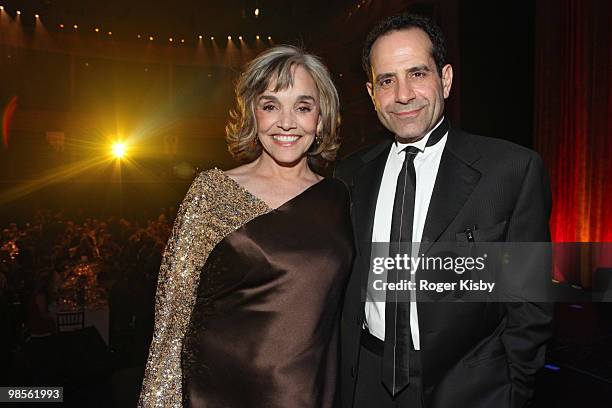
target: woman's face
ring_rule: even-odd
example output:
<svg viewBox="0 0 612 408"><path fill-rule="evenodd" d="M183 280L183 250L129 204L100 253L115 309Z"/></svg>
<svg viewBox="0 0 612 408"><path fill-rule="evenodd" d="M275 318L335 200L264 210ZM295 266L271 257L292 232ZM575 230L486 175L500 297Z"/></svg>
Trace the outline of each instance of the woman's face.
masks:
<svg viewBox="0 0 612 408"><path fill-rule="evenodd" d="M320 117L319 94L314 81L309 73L302 66L296 66L293 72L293 86L274 92L274 82L255 100L255 116L257 124L257 135L263 148L262 154L270 156L278 165L291 166L297 164L300 160L305 158L307 152L315 138Z"/></svg>

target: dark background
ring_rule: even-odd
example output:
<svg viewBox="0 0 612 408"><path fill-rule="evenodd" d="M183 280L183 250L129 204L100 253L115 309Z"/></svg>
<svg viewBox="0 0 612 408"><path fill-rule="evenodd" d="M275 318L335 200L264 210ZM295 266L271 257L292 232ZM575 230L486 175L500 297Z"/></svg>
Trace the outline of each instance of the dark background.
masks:
<svg viewBox="0 0 612 408"><path fill-rule="evenodd" d="M111 39L99 39L84 27L98 26L113 9L94 14L96 2L84 2L77 7L72 2L54 2L47 7L51 17L43 19L52 40L34 48L35 41L0 40L0 105L4 106L17 95L17 108L9 123L9 143L0 153L0 222L26 221L38 206L62 208L73 214L81 208L91 215L122 214L136 216L148 210L177 204L197 169L234 166L224 143L224 126L233 103L233 85L242 63L271 42L247 44L242 50L227 51L224 33L271 32L275 42L302 45L325 59L341 94L343 121L341 132L343 139L342 156L387 136L379 124L365 89L365 77L360 64L361 45L369 27L381 17L406 8L436 17L447 35L449 60L456 72L447 111L453 125L475 133L510 140L531 148L533 144L534 4L530 0L504 3L481 1L433 2L370 2L357 10L355 1L312 2L299 6L277 2L261 3L262 15L276 22L268 27L265 22L228 16L225 29L208 30L220 42L214 52L209 40L200 48L194 42L195 34L204 30L192 29L186 46L169 45L159 33L154 45L140 42L128 33L170 31L171 21L145 20L150 9L137 1L124 18ZM114 169L118 164L104 158L110 147L110 138L117 133L134 140L128 162L121 165L121 183ZM44 138L47 131L64 131L65 143L62 152L55 151ZM171 12L177 22L200 6L187 2L178 2ZM103 162L88 170L56 176L57 170L97 160ZM26 8L21 4L25 39L33 37L33 22L26 20ZM179 139L175 154L167 153L164 140L169 137ZM66 33L72 21L82 21L78 31ZM61 30L48 21L65 21L67 29ZM212 10L201 21L218 21ZM60 13L62 3L76 15ZM10 194L24 185L29 193ZM7 1L5 15L15 11ZM248 2L235 2L247 10ZM178 175L177 166L187 171ZM135 9L144 12L137 19ZM139 31L137 25L150 27Z"/></svg>
<svg viewBox="0 0 612 408"><path fill-rule="evenodd" d="M239 0L212 2L182 0L162 1L31 0L3 2L5 9L0 15L0 107L3 113L3 143L0 153L0 226L26 230L26 223L36 223L42 210L81 225L116 220L123 216L140 232L162 213L168 217L156 225L171 225L173 213L197 171L215 166L226 168L234 166L225 146L224 129L233 100L233 85L243 64L271 44L289 43L303 46L324 59L339 90L342 104L342 156L389 136L378 121L365 88L365 77L360 64L361 46L368 30L381 18L406 9L433 17L441 26L447 38L448 58L456 74L445 112L454 126L482 135L504 139L541 151L556 144L556 132L537 132L546 120L566 126L567 119L560 110L542 110L541 88L584 88L582 81L548 83L548 74L576 68L536 33L545 25L563 27L554 38L561 42L575 34L567 16L584 12L589 22L602 9L610 15L607 0L527 1L443 0L417 1L315 1L303 2ZM123 305L111 313L111 329L116 334L107 348L91 330L60 338L53 347L66 355L62 379L70 406L131 406L137 396L152 329L153 298L160 253L143 252L146 242L131 251L129 279L108 279ZM536 407L608 407L612 400L612 320L608 304L558 304L556 312L555 336L548 350L547 367L538 374ZM26 322L17 322L9 334L17 340L6 346L10 356L0 355L0 378L4 384L36 384L37 373L27 372ZM119 136L129 142L128 156L120 161L108 156L111 143ZM585 67L597 77L609 77L609 62ZM47 141L48 131L64 132L62 146ZM574 43L576 53L587 52L591 44ZM40 13L44 30L34 22L33 13ZM590 107L586 101L576 97L576 107ZM554 169L552 160L543 153L548 169ZM609 100L596 100L595 106L608 106ZM565 183L565 178L553 175L553 183ZM595 83L593 87L610 87L609 81ZM559 158L572 164L571 152ZM262 12L258 18L252 14L257 6ZM603 170L598 172L601 179L610 179ZM590 38L602 44L603 38Z"/></svg>

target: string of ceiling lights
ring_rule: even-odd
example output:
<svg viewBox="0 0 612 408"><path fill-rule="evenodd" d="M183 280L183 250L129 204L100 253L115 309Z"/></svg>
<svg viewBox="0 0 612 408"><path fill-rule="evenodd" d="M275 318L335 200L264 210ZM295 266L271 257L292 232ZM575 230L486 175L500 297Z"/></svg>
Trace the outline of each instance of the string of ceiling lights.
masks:
<svg viewBox="0 0 612 408"><path fill-rule="evenodd" d="M61 31L87 31L95 33L93 34L105 35L108 37L113 37L113 31L109 30L104 30L99 26L94 26L85 28L76 23L72 25L63 23L59 23L56 27ZM184 44L188 41L185 36L181 37L170 36L166 37L149 34L137 33L134 38L150 42L161 41L173 44ZM256 41L273 41L272 35L260 35L258 34L251 38L242 35L234 36L230 35L224 36L229 42L236 38L240 42L254 39ZM197 43L202 44L207 38L212 42L216 41L214 35L206 36L202 34L198 34L191 37ZM15 19L22 19L22 12L19 10L15 10ZM0 5L0 14L5 13L9 14L4 5ZM33 16L36 21L42 23L40 14L36 13ZM256 19L260 14L260 8L255 8L254 13Z"/></svg>

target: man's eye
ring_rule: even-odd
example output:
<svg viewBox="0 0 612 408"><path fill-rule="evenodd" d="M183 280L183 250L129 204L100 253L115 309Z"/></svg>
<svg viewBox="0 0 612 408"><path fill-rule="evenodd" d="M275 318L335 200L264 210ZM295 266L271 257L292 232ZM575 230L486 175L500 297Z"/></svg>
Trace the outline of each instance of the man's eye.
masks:
<svg viewBox="0 0 612 408"><path fill-rule="evenodd" d="M393 79L391 78L386 78L379 81L379 85L384 87L387 86L391 85L393 83Z"/></svg>
<svg viewBox="0 0 612 408"><path fill-rule="evenodd" d="M418 71L413 74L413 77L418 78L422 78L426 76L427 75L423 72Z"/></svg>

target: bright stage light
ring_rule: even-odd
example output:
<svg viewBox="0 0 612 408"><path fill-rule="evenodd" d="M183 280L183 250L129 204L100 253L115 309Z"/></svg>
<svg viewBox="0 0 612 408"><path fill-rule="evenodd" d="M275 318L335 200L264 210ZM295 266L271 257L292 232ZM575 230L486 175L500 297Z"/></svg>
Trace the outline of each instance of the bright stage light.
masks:
<svg viewBox="0 0 612 408"><path fill-rule="evenodd" d="M112 148L112 152L115 157L120 159L121 158L125 156L127 149L125 143L119 142L113 144Z"/></svg>

